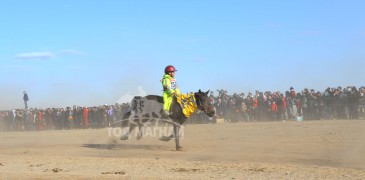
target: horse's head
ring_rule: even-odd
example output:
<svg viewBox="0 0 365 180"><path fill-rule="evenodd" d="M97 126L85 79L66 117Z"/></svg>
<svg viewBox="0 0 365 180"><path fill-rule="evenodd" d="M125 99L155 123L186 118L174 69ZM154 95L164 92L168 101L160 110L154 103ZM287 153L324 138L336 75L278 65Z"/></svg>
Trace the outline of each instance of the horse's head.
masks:
<svg viewBox="0 0 365 180"><path fill-rule="evenodd" d="M209 117L213 117L215 113L214 107L213 104L210 103L208 95L209 91L209 90L206 92L201 92L201 90L198 91L200 92L197 92L194 94L196 99L197 105L200 110L205 112Z"/></svg>

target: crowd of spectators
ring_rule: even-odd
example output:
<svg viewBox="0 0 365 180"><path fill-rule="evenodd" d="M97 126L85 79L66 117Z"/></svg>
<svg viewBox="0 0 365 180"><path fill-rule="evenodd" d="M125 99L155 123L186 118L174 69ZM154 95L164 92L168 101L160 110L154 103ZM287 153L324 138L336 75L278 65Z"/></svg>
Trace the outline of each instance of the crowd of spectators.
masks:
<svg viewBox="0 0 365 180"><path fill-rule="evenodd" d="M0 126L1 130L12 130L16 131L25 130L48 130L57 129L57 130L66 129L98 128L109 127L118 121L123 116L124 112L129 111L129 103L110 105L105 105L94 107L83 107L77 106L62 108L55 108L39 109L35 108L25 109L16 109L9 111L4 111L0 112Z"/></svg>
<svg viewBox="0 0 365 180"><path fill-rule="evenodd" d="M365 89L363 86L358 89L352 85L345 88L339 87L335 88L328 88L321 92L306 88L298 92L292 87L287 91L283 93L278 91L276 92L267 91L263 92L257 91L254 93L249 92L247 96L243 93L235 93L231 96L224 90L218 90L218 96L214 96L214 92L211 92L210 97L211 103L213 103L216 109L216 115L220 118L224 118L225 122L261 121L294 120L299 118L305 120L339 119L359 119L364 118L365 98Z"/></svg>
<svg viewBox="0 0 365 180"><path fill-rule="evenodd" d="M358 88L351 86L345 88L339 87L335 88L328 88L322 92L306 88L298 92L292 87L287 92L255 91L254 93L248 92L247 96L243 93L235 93L229 96L227 90L217 90L218 94L216 97L213 91L210 92L210 102L214 105L216 112L215 118L210 118L200 111L192 115L188 123L214 123L218 119L224 119L225 123L239 122L264 121L295 120L299 118L304 120L341 119L365 119L365 87ZM124 104L105 105L94 107L83 107L77 106L62 108L55 108L39 109L35 108L25 109L17 109L0 112L0 131L7 131L39 130L66 129L99 128L109 127L121 120L123 116L130 108L130 103L122 103Z"/></svg>

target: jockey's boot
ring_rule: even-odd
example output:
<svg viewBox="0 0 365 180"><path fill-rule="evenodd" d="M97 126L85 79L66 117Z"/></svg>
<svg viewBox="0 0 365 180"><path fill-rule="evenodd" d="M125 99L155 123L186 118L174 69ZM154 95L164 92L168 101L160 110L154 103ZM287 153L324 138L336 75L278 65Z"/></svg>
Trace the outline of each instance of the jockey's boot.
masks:
<svg viewBox="0 0 365 180"><path fill-rule="evenodd" d="M162 118L169 118L170 114L171 113L167 110L163 110L161 114L162 116Z"/></svg>

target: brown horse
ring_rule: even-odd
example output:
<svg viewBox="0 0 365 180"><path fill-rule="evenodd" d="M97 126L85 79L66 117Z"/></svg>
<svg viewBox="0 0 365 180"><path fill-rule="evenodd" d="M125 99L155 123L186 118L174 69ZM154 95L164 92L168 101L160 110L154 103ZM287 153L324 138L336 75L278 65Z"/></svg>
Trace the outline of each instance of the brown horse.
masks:
<svg viewBox="0 0 365 180"><path fill-rule="evenodd" d="M163 97L154 95L151 95L143 97L138 96L133 98L130 111L124 115L123 119L129 119L127 127L129 126L129 130L123 135L122 134L121 140L127 140L130 134L135 127L139 127L139 133L136 139L140 139L142 137L142 133L141 129L143 125L151 123L152 119L156 120L160 120L173 125L173 134L169 136L163 136L159 139L162 141L166 141L167 142L174 138L176 143L176 150L183 150L179 143L180 133L180 128L188 118L184 115L183 110L181 106L178 102L176 96L173 97L173 101L171 105L169 117L165 117L161 114L163 105ZM214 116L215 113L213 105L209 101L208 92L201 92L199 89L199 92L194 93L195 101L198 109L204 112L210 117Z"/></svg>

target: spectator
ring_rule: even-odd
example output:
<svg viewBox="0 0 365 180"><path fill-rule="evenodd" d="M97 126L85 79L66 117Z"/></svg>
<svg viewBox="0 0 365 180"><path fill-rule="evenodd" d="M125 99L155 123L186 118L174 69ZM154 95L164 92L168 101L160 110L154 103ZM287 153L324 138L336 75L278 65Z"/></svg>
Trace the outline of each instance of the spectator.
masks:
<svg viewBox="0 0 365 180"><path fill-rule="evenodd" d="M67 121L68 119L67 124L67 129L73 129L74 127L74 114L73 116L74 111L69 107L66 108L66 111Z"/></svg>
<svg viewBox="0 0 365 180"><path fill-rule="evenodd" d="M27 91L23 91L23 95L24 93L23 98L25 106L25 109L28 109L28 104L29 98L27 93L25 92Z"/></svg>
<svg viewBox="0 0 365 180"><path fill-rule="evenodd" d="M84 107L83 110L83 128L86 128L86 130L89 126L88 115L89 111L87 107Z"/></svg>

